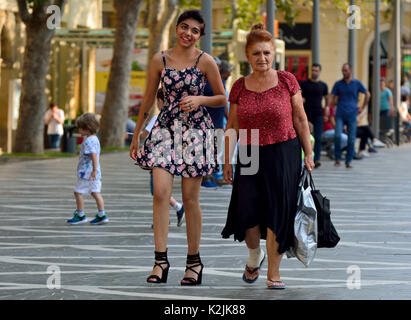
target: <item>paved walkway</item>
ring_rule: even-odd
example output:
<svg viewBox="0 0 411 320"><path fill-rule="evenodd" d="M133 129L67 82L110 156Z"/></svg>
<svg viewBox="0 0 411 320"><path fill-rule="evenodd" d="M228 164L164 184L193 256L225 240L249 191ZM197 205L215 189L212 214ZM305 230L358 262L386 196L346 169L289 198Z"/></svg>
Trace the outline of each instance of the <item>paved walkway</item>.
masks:
<svg viewBox="0 0 411 320"><path fill-rule="evenodd" d="M240 280L248 254L245 244L221 238L220 233L224 225L231 189L230 185L215 189L201 189L201 205L203 212L203 233L201 245L201 254L205 267L202 286L194 288L180 287L179 282L184 273L186 249L185 226L179 228L172 210L168 249L171 266L168 283L164 285L150 285L145 281L153 266L153 239L151 225L152 206L148 174L134 166L126 152L102 155L103 195L111 223L104 226L70 226L64 221L71 217L75 204L72 192L75 180L76 158L13 163L0 165L0 299L233 299L411 299L411 145L381 150L370 158L354 162L354 169L334 168L332 162L326 162L314 172L315 185L331 199L333 221L342 239L335 249L319 249L313 263L307 269L296 259L282 259L281 275L288 288L283 291L270 291L265 288L266 261L263 266L260 278L255 284L249 285ZM91 197L86 197L86 208L89 219L95 215L95 203ZM174 196L181 201L180 179L175 178Z"/></svg>

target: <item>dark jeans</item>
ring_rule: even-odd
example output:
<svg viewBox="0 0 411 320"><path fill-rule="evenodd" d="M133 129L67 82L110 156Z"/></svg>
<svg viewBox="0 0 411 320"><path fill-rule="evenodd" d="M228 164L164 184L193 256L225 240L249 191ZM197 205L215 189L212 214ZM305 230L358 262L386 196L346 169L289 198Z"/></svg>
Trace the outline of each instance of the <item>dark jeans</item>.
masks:
<svg viewBox="0 0 411 320"><path fill-rule="evenodd" d="M62 136L58 134L50 134L49 136L48 134L49 140L50 148L54 149L58 149L60 144L60 141Z"/></svg>
<svg viewBox="0 0 411 320"><path fill-rule="evenodd" d="M132 139L132 135L128 135L130 136L126 139L125 140L125 146L127 146L127 147L131 145Z"/></svg>
<svg viewBox="0 0 411 320"><path fill-rule="evenodd" d="M345 163L350 163L353 159L355 152L354 148L355 148L356 133L357 125L357 115L355 112L350 114L336 115L335 143L335 155L336 161L340 161L342 156L341 145L341 135L343 131L344 125L347 125L347 133L348 139L346 159Z"/></svg>
<svg viewBox="0 0 411 320"><path fill-rule="evenodd" d="M389 110L383 110L385 111L380 111L380 129L384 134L389 131L393 127L392 122L392 118L389 113Z"/></svg>
<svg viewBox="0 0 411 320"><path fill-rule="evenodd" d="M320 160L321 154L322 144L321 146L323 127L323 117L324 116L320 115L314 117L309 120L313 125L314 129L313 135L315 140L314 147L314 162L318 162Z"/></svg>
<svg viewBox="0 0 411 320"><path fill-rule="evenodd" d="M369 139L373 140L374 138L373 134L369 126L368 125L366 126L361 126L357 127L357 135L356 133L357 138L360 138L360 144L359 149L360 151L365 150L367 144Z"/></svg>
<svg viewBox="0 0 411 320"><path fill-rule="evenodd" d="M406 133L407 137L410 137L411 135L411 122L409 121L403 121L402 124L405 130L405 135Z"/></svg>

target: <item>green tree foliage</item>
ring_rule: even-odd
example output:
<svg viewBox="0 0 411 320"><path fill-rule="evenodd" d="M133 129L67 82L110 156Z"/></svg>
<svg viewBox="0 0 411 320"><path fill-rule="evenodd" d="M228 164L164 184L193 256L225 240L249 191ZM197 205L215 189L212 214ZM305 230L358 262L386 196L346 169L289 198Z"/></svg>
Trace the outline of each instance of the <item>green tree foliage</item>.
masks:
<svg viewBox="0 0 411 320"><path fill-rule="evenodd" d="M246 30L250 29L253 24L263 21L263 14L266 10L266 0L233 0L232 3L225 8L225 12L232 15L232 19L237 21L237 28ZM276 0L275 3L277 10L283 12L285 19L289 25L294 25L296 19L300 13L299 8L309 6L312 1L306 0Z"/></svg>
<svg viewBox="0 0 411 320"><path fill-rule="evenodd" d="M254 24L262 21L262 10L261 10L264 0L256 0L252 1L242 0L236 0L231 6L227 6L225 10L228 14L232 13L232 19L237 21L237 28L246 30L251 28L250 27Z"/></svg>
<svg viewBox="0 0 411 320"><path fill-rule="evenodd" d="M355 5L360 7L361 11L361 24L363 28L370 29L374 29L375 13L375 0L361 0L363 1L356 0ZM327 8L333 7L338 10L341 14L341 18L337 22L341 23L345 23L346 18L346 14L347 9L350 4L350 0L321 0L320 3L321 8ZM383 18L387 20L391 18L392 11L394 4L394 0L381 0L380 8L385 9L384 13Z"/></svg>
<svg viewBox="0 0 411 320"><path fill-rule="evenodd" d="M179 3L180 8L185 10L186 9L201 9L201 0L180 0Z"/></svg>
<svg viewBox="0 0 411 320"><path fill-rule="evenodd" d="M227 5L225 8L225 13L230 15L233 17L226 23L225 27L232 28L232 21L236 20L238 29L249 30L253 24L263 21L263 14L266 10L266 4L267 0L227 0ZM281 12L284 16L286 22L291 26L293 26L302 9L306 8L311 9L313 5L313 0L275 0L275 4L277 8L277 12ZM375 16L375 0L355 0L355 5L359 6L361 10L361 23L366 26L371 26ZM341 12L341 18L338 22L344 23L347 15L347 9L350 4L350 0L320 0L320 8L334 8ZM382 5L388 5L388 10L385 11L385 18L388 19L392 11L394 0L381 0Z"/></svg>

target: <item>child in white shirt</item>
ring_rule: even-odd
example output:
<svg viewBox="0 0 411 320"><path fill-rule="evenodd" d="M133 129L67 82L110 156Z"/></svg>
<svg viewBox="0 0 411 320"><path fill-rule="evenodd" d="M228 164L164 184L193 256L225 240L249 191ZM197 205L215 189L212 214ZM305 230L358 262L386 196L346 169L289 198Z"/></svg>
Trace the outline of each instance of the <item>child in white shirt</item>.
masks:
<svg viewBox="0 0 411 320"><path fill-rule="evenodd" d="M103 224L109 221L105 213L103 199L101 195L101 172L99 159L100 153L100 144L96 134L99 128L99 122L95 114L87 113L79 117L76 122L79 133L85 138L81 146L77 171L78 180L74 192L77 208L72 219L67 220L68 223L73 224L80 224L85 223L88 221L84 212L84 203L83 194L90 193L96 201L98 212L95 218L90 223L94 225Z"/></svg>

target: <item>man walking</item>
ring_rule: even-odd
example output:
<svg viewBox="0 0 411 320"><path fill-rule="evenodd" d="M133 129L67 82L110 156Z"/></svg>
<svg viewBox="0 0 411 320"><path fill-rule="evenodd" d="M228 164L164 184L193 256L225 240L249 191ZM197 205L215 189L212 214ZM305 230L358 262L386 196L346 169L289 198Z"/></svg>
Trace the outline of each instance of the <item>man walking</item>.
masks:
<svg viewBox="0 0 411 320"><path fill-rule="evenodd" d="M304 108L307 115L308 121L312 123L314 128L314 137L315 141L314 146L314 158L315 168L317 168L321 165L320 161L321 153L321 145L323 126L324 109L329 107L328 91L328 87L326 83L320 80L321 69L321 65L317 63L313 63L311 70L311 78L308 79L301 82L300 85L304 102ZM324 106L321 104L324 97Z"/></svg>
<svg viewBox="0 0 411 320"><path fill-rule="evenodd" d="M359 80L352 77L352 67L349 63L345 63L342 68L342 72L343 78L335 83L331 93L332 99L332 104L337 107L336 118L335 141L335 165L336 167L340 166L341 154L341 136L345 124L347 127L348 143L345 163L347 168L352 168L351 161L353 160L355 151L354 149L355 145L357 121L357 114L361 112L367 105L370 98L370 93ZM358 107L358 95L360 92L366 95L361 108Z"/></svg>

